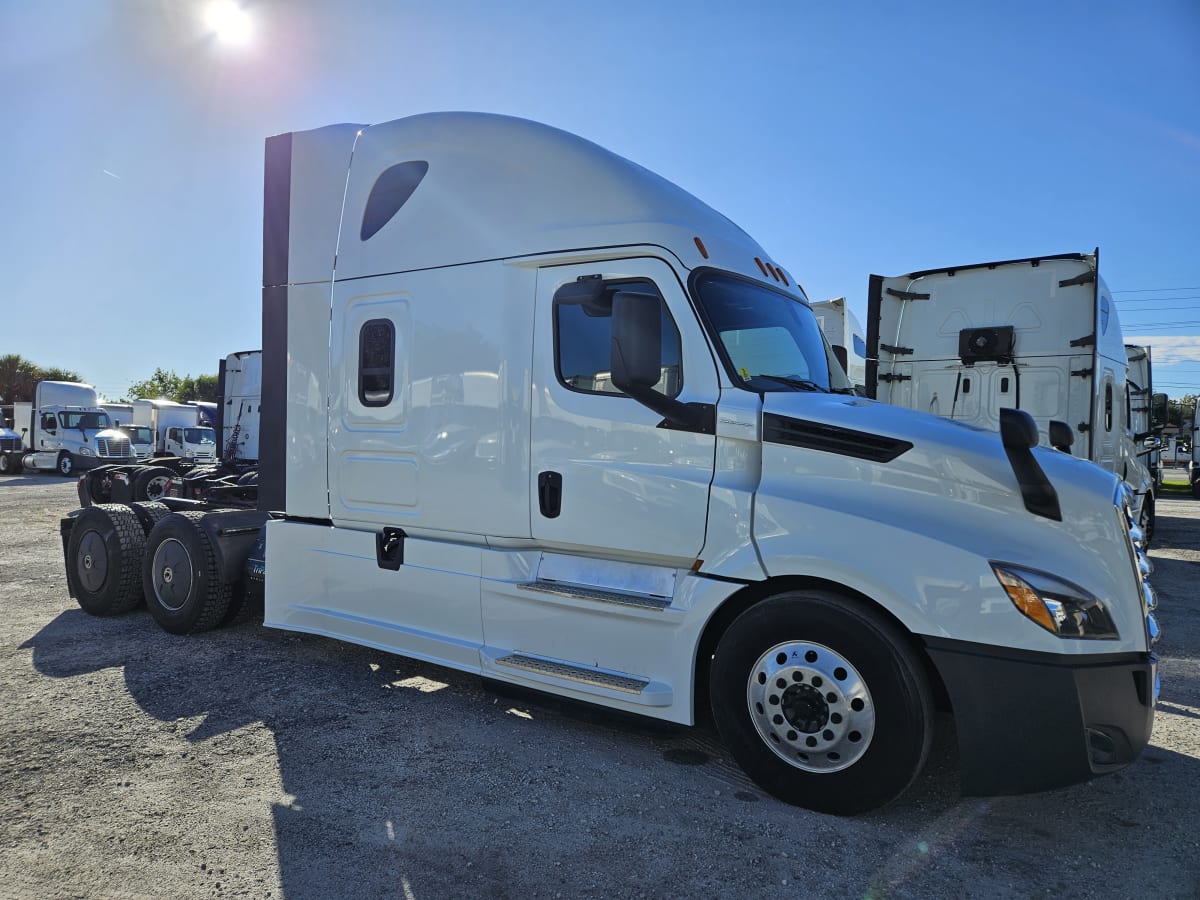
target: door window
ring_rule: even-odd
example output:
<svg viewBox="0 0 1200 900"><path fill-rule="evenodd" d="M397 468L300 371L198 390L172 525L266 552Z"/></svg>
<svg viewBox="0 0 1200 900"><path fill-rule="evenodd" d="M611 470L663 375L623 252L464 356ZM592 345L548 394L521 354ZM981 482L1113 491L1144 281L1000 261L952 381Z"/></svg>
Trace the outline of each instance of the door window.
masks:
<svg viewBox="0 0 1200 900"><path fill-rule="evenodd" d="M43 413L41 417L41 428L45 431L51 434L56 434L57 429L57 425L55 417L53 413Z"/></svg>
<svg viewBox="0 0 1200 900"><path fill-rule="evenodd" d="M612 299L618 289L658 295L662 320L662 364L661 377L654 390L669 397L676 397L682 389L680 334L659 291L651 284L643 282L606 285L604 294L596 300L555 299L554 304L555 346L555 363L558 380L567 388L581 392L622 395L621 391L611 382Z"/></svg>

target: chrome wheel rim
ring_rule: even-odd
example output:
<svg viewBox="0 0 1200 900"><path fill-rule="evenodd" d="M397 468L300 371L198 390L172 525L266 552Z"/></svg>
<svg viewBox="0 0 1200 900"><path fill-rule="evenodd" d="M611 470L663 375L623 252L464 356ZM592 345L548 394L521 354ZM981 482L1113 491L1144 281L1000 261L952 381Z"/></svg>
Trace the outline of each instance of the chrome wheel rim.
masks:
<svg viewBox="0 0 1200 900"><path fill-rule="evenodd" d="M158 501L166 495L167 487L171 479L167 476L163 475L153 477L147 482L145 490L147 500L152 501Z"/></svg>
<svg viewBox="0 0 1200 900"><path fill-rule="evenodd" d="M763 742L779 757L793 767L807 772L830 773L846 769L860 760L870 745L875 729L875 710L867 685L856 669L836 651L817 643L793 641L776 645L759 657L749 674L746 693L750 717Z"/></svg>

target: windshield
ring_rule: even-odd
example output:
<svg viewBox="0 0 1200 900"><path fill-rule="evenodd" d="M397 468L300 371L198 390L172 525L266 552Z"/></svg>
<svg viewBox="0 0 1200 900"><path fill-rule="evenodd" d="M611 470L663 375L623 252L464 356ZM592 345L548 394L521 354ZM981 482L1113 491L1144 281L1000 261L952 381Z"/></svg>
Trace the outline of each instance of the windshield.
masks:
<svg viewBox="0 0 1200 900"><path fill-rule="evenodd" d="M110 428L110 420L107 413L103 412L59 412L59 421L64 428L73 429L82 429L97 430Z"/></svg>
<svg viewBox="0 0 1200 900"><path fill-rule="evenodd" d="M848 379L834 357L809 306L794 298L760 285L716 272L701 274L694 284L697 297L708 321L716 333L725 363L736 383L755 392L799 390L853 392Z"/></svg>
<svg viewBox="0 0 1200 900"><path fill-rule="evenodd" d="M121 426L120 430L128 436L129 436L132 442L138 444L149 444L153 442L151 431L150 427Z"/></svg>
<svg viewBox="0 0 1200 900"><path fill-rule="evenodd" d="M212 428L184 428L184 439L185 443L194 444L215 444L215 434Z"/></svg>

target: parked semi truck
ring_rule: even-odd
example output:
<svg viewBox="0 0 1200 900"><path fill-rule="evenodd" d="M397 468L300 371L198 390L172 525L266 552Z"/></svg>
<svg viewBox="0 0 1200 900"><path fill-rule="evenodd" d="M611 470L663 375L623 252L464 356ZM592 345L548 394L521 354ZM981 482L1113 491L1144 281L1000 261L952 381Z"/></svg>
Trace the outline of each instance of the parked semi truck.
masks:
<svg viewBox="0 0 1200 900"><path fill-rule="evenodd" d="M13 408L10 404L0 407L0 475L18 474L21 470L21 460L25 452L23 431L17 431Z"/></svg>
<svg viewBox="0 0 1200 900"><path fill-rule="evenodd" d="M21 468L37 471L56 471L66 477L108 463L128 463L136 460L128 437L112 428L108 413L100 407L96 391L91 385L56 381L43 381L36 384L33 404L13 404L19 421L28 417L28 449L21 459Z"/></svg>
<svg viewBox="0 0 1200 900"><path fill-rule="evenodd" d="M200 423L201 409L193 404L185 404L163 399L137 399L132 402L134 413L134 424L149 428L155 438L153 455L179 458L199 463L213 463L217 456L214 429Z"/></svg>
<svg viewBox="0 0 1200 900"><path fill-rule="evenodd" d="M221 459L228 462L253 466L258 463L262 377L262 350L252 350L231 354L220 362L218 374L218 391L222 399L216 409L215 429L220 440L219 449Z"/></svg>
<svg viewBox="0 0 1200 900"><path fill-rule="evenodd" d="M856 393L866 395L866 347L863 329L858 319L849 308L845 297L813 303L812 309L824 335L831 345L835 355L843 367Z"/></svg>
<svg viewBox="0 0 1200 900"><path fill-rule="evenodd" d="M1148 535L1153 531L1155 486L1144 455L1148 448L1134 438L1127 397L1127 355L1116 307L1099 271L1099 249L1089 254L1067 254L917 271L897 277L870 276L868 303L868 392L891 404L936 414L997 431L1002 408L1026 410L1038 425L1039 442L1092 461L1123 479L1133 490L1138 522Z"/></svg>
<svg viewBox="0 0 1200 900"><path fill-rule="evenodd" d="M1167 394L1153 392L1152 347L1127 344L1125 348L1128 363L1127 378L1127 414L1134 442L1150 474L1155 496L1161 488L1163 477L1161 432L1167 420Z"/></svg>
<svg viewBox="0 0 1200 900"><path fill-rule="evenodd" d="M143 461L148 459L154 454L154 442L152 429L147 426L133 424L134 408L132 403L125 403L105 402L100 405L109 415L113 427L123 433L129 438L137 459Z"/></svg>
<svg viewBox="0 0 1200 900"><path fill-rule="evenodd" d="M496 115L450 113L284 134L267 139L264 235L262 403L257 509L231 511L168 497L160 504L96 504L62 520L69 590L86 611L107 616L145 602L159 625L181 635L217 627L258 588L266 626L339 638L519 685L681 724L712 718L734 757L763 788L786 801L839 814L875 808L900 794L922 768L930 747L935 703L953 712L964 792L987 795L1050 788L1118 769L1134 759L1149 739L1157 690L1154 599L1127 488L1111 472L1042 447L1028 412L1002 411L999 435L854 396L794 278L739 227L672 183L583 139L537 123Z"/></svg>

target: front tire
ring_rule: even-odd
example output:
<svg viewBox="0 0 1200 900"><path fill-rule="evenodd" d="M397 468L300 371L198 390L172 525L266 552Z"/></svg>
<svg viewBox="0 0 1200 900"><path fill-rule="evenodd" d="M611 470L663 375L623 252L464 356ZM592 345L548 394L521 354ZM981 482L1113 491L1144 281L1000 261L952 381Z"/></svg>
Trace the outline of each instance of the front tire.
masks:
<svg viewBox="0 0 1200 900"><path fill-rule="evenodd" d="M193 634L212 629L222 624L233 600L233 585L221 581L216 554L199 521L205 513L188 511L164 516L154 526L148 539L142 571L143 587L149 611L163 629L174 634Z"/></svg>
<svg viewBox="0 0 1200 900"><path fill-rule="evenodd" d="M928 756L933 730L933 701L922 663L903 632L861 602L826 591L799 591L782 594L754 605L735 620L719 641L710 672L710 693L716 726L735 759L757 784L785 802L836 815L856 814L880 807L899 796L917 776Z"/></svg>
<svg viewBox="0 0 1200 900"><path fill-rule="evenodd" d="M1139 518L1139 524L1143 532L1145 544L1148 547L1153 537L1154 533L1156 513L1155 508L1155 499L1153 493L1148 492L1143 500L1141 511Z"/></svg>
<svg viewBox="0 0 1200 900"><path fill-rule="evenodd" d="M5 475L12 474L13 468L13 461L11 456L6 453L0 453L0 475Z"/></svg>
<svg viewBox="0 0 1200 900"><path fill-rule="evenodd" d="M70 477L74 474L76 467L73 456L68 451L62 451L57 459L56 468L59 474L65 477Z"/></svg>

